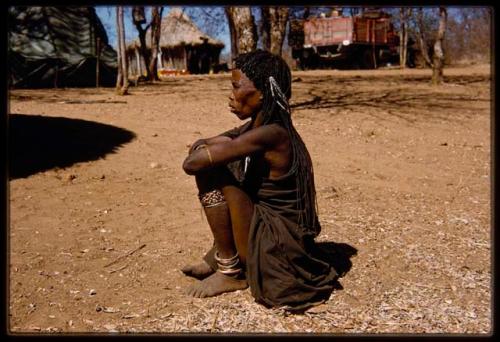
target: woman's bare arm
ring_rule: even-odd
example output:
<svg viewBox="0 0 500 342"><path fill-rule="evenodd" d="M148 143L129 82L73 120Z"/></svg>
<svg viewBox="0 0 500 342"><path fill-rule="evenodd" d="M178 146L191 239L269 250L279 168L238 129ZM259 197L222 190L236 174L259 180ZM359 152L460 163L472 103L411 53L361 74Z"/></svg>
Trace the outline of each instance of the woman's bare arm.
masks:
<svg viewBox="0 0 500 342"><path fill-rule="evenodd" d="M206 138L200 139L194 142L190 147L188 154L190 154L195 150L201 145L209 145L226 142L232 140L231 138L226 136L219 135L210 138Z"/></svg>
<svg viewBox="0 0 500 342"><path fill-rule="evenodd" d="M191 144L188 154L191 154L198 146L203 145L208 145L225 142L229 141L239 136L241 131L245 129L252 122L248 122L240 126L227 131L213 137L200 139Z"/></svg>
<svg viewBox="0 0 500 342"><path fill-rule="evenodd" d="M251 130L233 139L226 140L211 144L205 147L194 150L185 160L183 164L183 168L186 173L192 175L200 171L219 165L224 165L230 162L244 157L260 151L272 150L286 138L286 131L281 127L277 125L266 125Z"/></svg>

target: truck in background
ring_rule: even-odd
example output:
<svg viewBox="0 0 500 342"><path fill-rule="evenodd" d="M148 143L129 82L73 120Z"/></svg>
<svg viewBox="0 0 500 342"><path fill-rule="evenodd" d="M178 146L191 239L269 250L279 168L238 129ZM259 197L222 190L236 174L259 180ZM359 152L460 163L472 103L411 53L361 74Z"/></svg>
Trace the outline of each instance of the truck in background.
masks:
<svg viewBox="0 0 500 342"><path fill-rule="evenodd" d="M292 57L297 61L297 67L304 70L325 67L346 67L368 69L372 69L388 63L399 64L399 37L395 31L389 14L379 11L370 11L357 16L343 16L337 11L332 11L332 15L302 19L294 19L290 21L288 43L292 51Z"/></svg>

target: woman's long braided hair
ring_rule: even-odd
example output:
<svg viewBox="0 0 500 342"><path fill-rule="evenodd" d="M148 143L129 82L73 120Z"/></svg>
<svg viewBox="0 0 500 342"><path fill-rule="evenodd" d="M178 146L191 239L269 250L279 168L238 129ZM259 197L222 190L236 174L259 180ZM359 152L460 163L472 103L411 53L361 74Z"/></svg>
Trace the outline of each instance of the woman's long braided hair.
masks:
<svg viewBox="0 0 500 342"><path fill-rule="evenodd" d="M278 123L286 129L290 138L293 158L291 168L289 172L295 174L298 192L297 197L299 205L299 224L308 228L312 228L315 234L319 233L320 227L317 221L317 208L313 167L310 156L302 139L292 124L290 107L288 101L291 96L291 72L286 62L281 57L259 49L251 52L239 55L235 60L235 67L240 70L253 82L255 86L263 95L262 109L264 116L264 124Z"/></svg>

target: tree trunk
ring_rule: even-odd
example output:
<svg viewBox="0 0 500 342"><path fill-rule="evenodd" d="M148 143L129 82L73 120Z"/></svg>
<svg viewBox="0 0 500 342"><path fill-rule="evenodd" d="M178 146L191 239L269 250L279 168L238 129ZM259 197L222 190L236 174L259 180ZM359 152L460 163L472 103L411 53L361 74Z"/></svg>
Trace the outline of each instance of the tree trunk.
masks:
<svg viewBox="0 0 500 342"><path fill-rule="evenodd" d="M443 43L446 29L447 17L447 9L442 5L439 9L439 18L440 16L439 27L434 46L433 65L433 69L432 84L437 85L441 84L443 81L444 55L443 50Z"/></svg>
<svg viewBox="0 0 500 342"><path fill-rule="evenodd" d="M429 56L427 46L425 42L424 33L423 13L423 9L424 8L420 7L418 12L417 19L418 28L417 32L420 50L423 57L427 65L433 67L433 64Z"/></svg>
<svg viewBox="0 0 500 342"><path fill-rule="evenodd" d="M128 80L128 66L126 54L125 35L124 23L123 8L122 6L118 6L118 24L120 29L118 39L119 40L120 54L121 65L122 81L120 93L122 95L126 95L128 92L129 83Z"/></svg>
<svg viewBox="0 0 500 342"><path fill-rule="evenodd" d="M310 15L310 8L309 6L305 6L303 15L302 19L307 20Z"/></svg>
<svg viewBox="0 0 500 342"><path fill-rule="evenodd" d="M117 51L117 65L118 63L117 72L116 91L118 92L121 87L122 83L122 77L121 56L121 43L120 45L119 40L118 38ZM120 11L119 10L119 6L117 6L116 9L116 25L117 37L120 37L121 33L121 29L120 25L119 16Z"/></svg>
<svg viewBox="0 0 500 342"><path fill-rule="evenodd" d="M231 12L229 5L225 7L225 12L227 19L230 33L231 53L231 65L233 60L237 57L238 53L238 48L237 41L238 39L234 21Z"/></svg>
<svg viewBox="0 0 500 342"><path fill-rule="evenodd" d="M412 8L408 8L405 17L405 29L403 37L403 50L402 48L403 56L403 68L405 68L408 60L408 39L409 37L408 22L412 12Z"/></svg>
<svg viewBox="0 0 500 342"><path fill-rule="evenodd" d="M159 80L157 69L157 63L161 33L161 18L163 10L163 7L159 8L159 6L154 6L152 9L151 34L151 53L149 65L149 72L151 76L152 80Z"/></svg>
<svg viewBox="0 0 500 342"><path fill-rule="evenodd" d="M412 9L408 8L400 7L400 18L401 24L399 38L400 36L400 68L403 69L405 68L407 63L408 41L408 22L411 15Z"/></svg>
<svg viewBox="0 0 500 342"><path fill-rule="evenodd" d="M262 25L262 29L263 47L270 52L281 56L283 43L285 36L289 13L289 7L269 6L261 8L263 24Z"/></svg>
<svg viewBox="0 0 500 342"><path fill-rule="evenodd" d="M270 51L271 47L271 39L270 35L271 27L271 17L270 8L272 7L267 6L263 6L260 8L261 12L261 18L260 33L263 49L267 51Z"/></svg>
<svg viewBox="0 0 500 342"><path fill-rule="evenodd" d="M231 47L236 47L236 53L232 52L232 56L236 56L237 54L246 53L255 50L257 45L257 30L254 18L249 7L231 7L226 7L226 14L228 17L229 26L234 28L234 34L231 34L231 38L235 38L236 43Z"/></svg>
<svg viewBox="0 0 500 342"><path fill-rule="evenodd" d="M142 26L146 21L144 13L144 6L135 6L132 13L134 25L135 25L139 35L140 47L141 56L144 60L145 66L149 66L150 62L150 53L147 48L146 43L146 33L148 29L151 25L151 23L144 28ZM151 75L148 67L146 69L146 79L151 81Z"/></svg>
<svg viewBox="0 0 500 342"><path fill-rule="evenodd" d="M126 60L124 57L125 53L124 44L124 34L123 11L123 7L117 5L116 10L117 39L118 51L117 55L118 65L118 69L116 87L117 94L124 95L128 92L128 80L126 71Z"/></svg>

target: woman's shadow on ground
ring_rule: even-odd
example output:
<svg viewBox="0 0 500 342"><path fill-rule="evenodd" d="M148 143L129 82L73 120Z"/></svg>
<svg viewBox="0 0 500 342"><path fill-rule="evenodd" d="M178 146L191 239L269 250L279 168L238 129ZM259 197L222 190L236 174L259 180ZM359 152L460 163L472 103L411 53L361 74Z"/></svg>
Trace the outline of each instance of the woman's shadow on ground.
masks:
<svg viewBox="0 0 500 342"><path fill-rule="evenodd" d="M357 254L357 249L348 244L344 243L326 242L316 242L316 248L313 254L317 258L326 262L335 269L338 275L338 278L341 278L351 269L352 265L351 258ZM342 285L337 280L334 285L334 289L343 289Z"/></svg>
<svg viewBox="0 0 500 342"><path fill-rule="evenodd" d="M302 314L316 305L328 301L333 291L338 290L342 290L343 288L339 281L352 267L351 257L357 254L357 249L345 243L326 242L315 242L312 240L306 240L306 249L310 256L327 264L328 268L321 268L320 274L325 276L324 281L329 282L324 284L323 289L318 291L317 294L304 303L295 307L290 307L286 310L296 314Z"/></svg>
<svg viewBox="0 0 500 342"><path fill-rule="evenodd" d="M9 114L8 119L8 131L9 175L10 179L22 178L54 168L64 168L78 162L90 161L99 159L110 153L115 153L119 147L135 138L135 133L118 127L96 122L69 118L19 114Z"/></svg>

